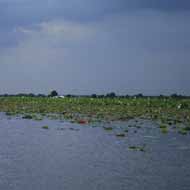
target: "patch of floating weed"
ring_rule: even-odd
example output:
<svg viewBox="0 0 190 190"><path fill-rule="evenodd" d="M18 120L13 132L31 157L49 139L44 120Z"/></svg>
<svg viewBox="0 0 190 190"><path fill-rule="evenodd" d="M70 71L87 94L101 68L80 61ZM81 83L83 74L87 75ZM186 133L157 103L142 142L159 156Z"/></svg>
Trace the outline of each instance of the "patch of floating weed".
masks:
<svg viewBox="0 0 190 190"><path fill-rule="evenodd" d="M125 129L124 132L127 133L130 131L127 129Z"/></svg>
<svg viewBox="0 0 190 190"><path fill-rule="evenodd" d="M160 128L162 133L165 134L169 133L168 132L168 128L167 125L162 124L158 127Z"/></svg>
<svg viewBox="0 0 190 190"><path fill-rule="evenodd" d="M119 137L125 137L126 136L125 133L117 133L116 136Z"/></svg>
<svg viewBox="0 0 190 190"><path fill-rule="evenodd" d="M160 127L160 129L166 129L167 127L167 125L162 124L158 127Z"/></svg>
<svg viewBox="0 0 190 190"><path fill-rule="evenodd" d="M164 134L167 134L168 132L168 128L161 128L161 132Z"/></svg>
<svg viewBox="0 0 190 190"><path fill-rule="evenodd" d="M187 135L190 130L190 127L182 127L184 128L180 128L178 132L183 135Z"/></svg>
<svg viewBox="0 0 190 190"><path fill-rule="evenodd" d="M80 119L82 120L78 120L77 123L79 124L83 124L83 125L88 123L88 121L86 120Z"/></svg>
<svg viewBox="0 0 190 190"><path fill-rule="evenodd" d="M144 152L145 150L145 146L129 146L129 150L139 151Z"/></svg>
<svg viewBox="0 0 190 190"><path fill-rule="evenodd" d="M22 119L33 119L33 116L28 114L27 114L23 116Z"/></svg>
<svg viewBox="0 0 190 190"><path fill-rule="evenodd" d="M14 112L6 112L5 114L8 116L13 116L17 114Z"/></svg>
<svg viewBox="0 0 190 190"><path fill-rule="evenodd" d="M104 130L108 131L112 131L114 129L111 127L104 127L103 126Z"/></svg>
<svg viewBox="0 0 190 190"><path fill-rule="evenodd" d="M39 115L33 115L32 118L34 120L39 121L43 120L43 117Z"/></svg>
<svg viewBox="0 0 190 190"><path fill-rule="evenodd" d="M46 129L46 130L50 128L47 126L42 126L42 129Z"/></svg>
<svg viewBox="0 0 190 190"><path fill-rule="evenodd" d="M190 126L188 126L184 128L184 130L189 131L190 131Z"/></svg>
<svg viewBox="0 0 190 190"><path fill-rule="evenodd" d="M180 133L178 134L187 135L187 131L186 130L185 131L183 127L182 130L181 128L178 132Z"/></svg>

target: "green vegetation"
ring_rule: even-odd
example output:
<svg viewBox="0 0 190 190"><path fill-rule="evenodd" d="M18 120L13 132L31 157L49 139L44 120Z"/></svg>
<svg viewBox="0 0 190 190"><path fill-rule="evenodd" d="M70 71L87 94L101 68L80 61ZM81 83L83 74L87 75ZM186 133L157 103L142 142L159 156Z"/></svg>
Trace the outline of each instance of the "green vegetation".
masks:
<svg viewBox="0 0 190 190"><path fill-rule="evenodd" d="M163 134L167 134L168 132L168 128L162 128L161 131Z"/></svg>
<svg viewBox="0 0 190 190"><path fill-rule="evenodd" d="M123 137L127 136L123 133L119 133L115 135L118 137Z"/></svg>
<svg viewBox="0 0 190 190"><path fill-rule="evenodd" d="M145 150L145 146L131 146L130 145L129 150L132 150L144 152Z"/></svg>
<svg viewBox="0 0 190 190"><path fill-rule="evenodd" d="M189 126L187 127L180 128L178 132L183 135L187 135L188 133L189 131L190 133L190 127Z"/></svg>
<svg viewBox="0 0 190 190"><path fill-rule="evenodd" d="M160 125L161 132L164 134L167 134L168 133L168 129L167 125L161 124L163 125Z"/></svg>
<svg viewBox="0 0 190 190"><path fill-rule="evenodd" d="M124 132L127 133L130 131L127 129L125 129Z"/></svg>
<svg viewBox="0 0 190 190"><path fill-rule="evenodd" d="M42 129L49 129L49 127L47 126L42 126Z"/></svg>
<svg viewBox="0 0 190 190"><path fill-rule="evenodd" d="M168 126L161 124L163 125L160 125L161 130L162 129L166 129L167 127Z"/></svg>
<svg viewBox="0 0 190 190"><path fill-rule="evenodd" d="M54 90L50 92L49 97L54 97L58 96L58 95L57 91Z"/></svg>
<svg viewBox="0 0 190 190"><path fill-rule="evenodd" d="M33 119L33 116L31 115L27 115L29 114L25 115L21 118L26 119Z"/></svg>
<svg viewBox="0 0 190 190"><path fill-rule="evenodd" d="M36 117L36 121L37 120L42 118L34 116L36 114L44 115L53 114L59 114L66 119L76 121L81 124L83 124L99 120L106 120L110 121L119 120L126 121L133 118L140 118L153 120L158 121L169 124L186 123L190 123L190 99L186 98L165 98L167 97L159 98L149 98L143 97L135 98L131 97L127 98L116 97L112 95L111 97L103 98L79 97L51 98L52 97L0 97L0 111L5 112L9 115L19 114L23 114L25 119L30 119ZM54 118L59 117L54 115Z"/></svg>
<svg viewBox="0 0 190 190"><path fill-rule="evenodd" d="M110 131L114 129L111 127L104 127L105 130Z"/></svg>

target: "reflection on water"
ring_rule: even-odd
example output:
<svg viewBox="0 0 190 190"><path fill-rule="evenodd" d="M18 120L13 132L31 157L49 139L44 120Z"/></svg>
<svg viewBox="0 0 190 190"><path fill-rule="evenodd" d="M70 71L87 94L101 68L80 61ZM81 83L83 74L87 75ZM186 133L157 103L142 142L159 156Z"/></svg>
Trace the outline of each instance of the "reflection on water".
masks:
<svg viewBox="0 0 190 190"><path fill-rule="evenodd" d="M82 126L65 122L47 120L39 121L25 120L14 118L9 119L1 113L0 118L0 189L5 190L79 190L140 190L158 190L162 189L173 190L188 190L190 185L190 165L189 161L190 155L190 135L184 136L174 133L170 133L166 135L161 134L153 125L151 122L144 122L141 129L136 132L130 130L124 138L118 137L115 134L127 123L114 123L119 128L109 131L105 130L101 127ZM145 151L134 151L129 149L129 146L141 146L145 146ZM43 129L42 126L49 126L49 129Z"/></svg>

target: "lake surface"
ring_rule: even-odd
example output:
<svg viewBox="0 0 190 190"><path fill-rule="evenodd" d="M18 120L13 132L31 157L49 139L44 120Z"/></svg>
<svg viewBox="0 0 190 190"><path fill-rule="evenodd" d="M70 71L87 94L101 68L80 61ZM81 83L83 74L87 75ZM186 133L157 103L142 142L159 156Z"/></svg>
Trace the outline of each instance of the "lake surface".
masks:
<svg viewBox="0 0 190 190"><path fill-rule="evenodd" d="M138 129L132 127L124 138L115 136L130 123L118 122L108 124L104 123L96 124L96 126L84 126L62 121L45 119L41 121L37 121L22 119L15 117L9 117L2 113L0 115L0 189L5 190L103 190L159 190L163 189L172 190L190 190L190 135L181 135L174 131L167 134L162 134L155 124L149 121L139 121L142 127ZM145 146L145 151L130 150L128 146ZM116 129L109 131L103 129L104 126L114 126ZM42 129L43 125L48 125L50 129Z"/></svg>

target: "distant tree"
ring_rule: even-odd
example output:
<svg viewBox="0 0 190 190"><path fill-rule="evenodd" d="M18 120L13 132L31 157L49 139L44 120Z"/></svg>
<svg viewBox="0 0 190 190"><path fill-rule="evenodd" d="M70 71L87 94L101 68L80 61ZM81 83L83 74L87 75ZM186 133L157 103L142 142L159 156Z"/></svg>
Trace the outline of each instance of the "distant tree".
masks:
<svg viewBox="0 0 190 190"><path fill-rule="evenodd" d="M144 96L142 95L144 94L140 93L136 95L134 95L138 98L142 98Z"/></svg>
<svg viewBox="0 0 190 190"><path fill-rule="evenodd" d="M93 98L97 98L97 95L96 94L92 94L91 97Z"/></svg>
<svg viewBox="0 0 190 190"><path fill-rule="evenodd" d="M174 98L178 98L178 95L175 93L170 95L172 96L170 97Z"/></svg>
<svg viewBox="0 0 190 190"><path fill-rule="evenodd" d="M117 95L113 92L109 93L106 95L106 97L111 98L115 98L116 96Z"/></svg>
<svg viewBox="0 0 190 190"><path fill-rule="evenodd" d="M42 94L38 94L37 97L46 97L46 95Z"/></svg>
<svg viewBox="0 0 190 190"><path fill-rule="evenodd" d="M30 94L29 92L28 97L35 97L35 94L31 93Z"/></svg>
<svg viewBox="0 0 190 190"><path fill-rule="evenodd" d="M104 98L106 96L102 95L97 95L97 98Z"/></svg>
<svg viewBox="0 0 190 190"><path fill-rule="evenodd" d="M58 96L58 95L57 91L54 90L50 92L49 97L53 97Z"/></svg>
<svg viewBox="0 0 190 190"><path fill-rule="evenodd" d="M64 96L70 98L74 96L70 94L66 94L68 95L66 95Z"/></svg>

